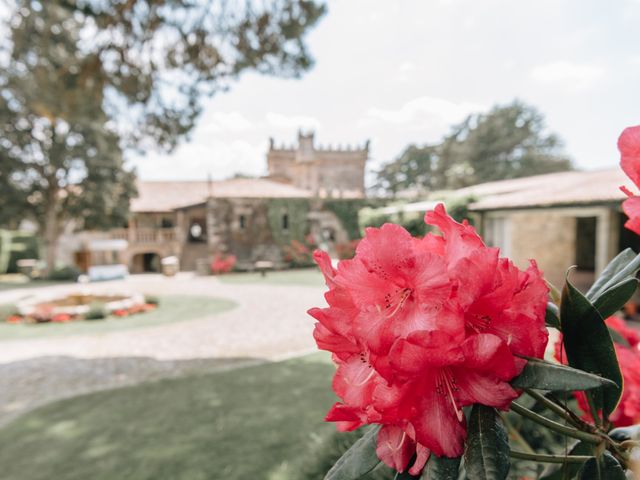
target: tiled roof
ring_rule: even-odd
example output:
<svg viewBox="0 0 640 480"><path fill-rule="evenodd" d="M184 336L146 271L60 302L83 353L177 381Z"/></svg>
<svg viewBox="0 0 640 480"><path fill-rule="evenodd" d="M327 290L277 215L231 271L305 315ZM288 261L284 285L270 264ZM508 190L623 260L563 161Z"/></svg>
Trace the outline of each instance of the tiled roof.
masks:
<svg viewBox="0 0 640 480"><path fill-rule="evenodd" d="M131 211L136 212L166 212L178 208L205 202L208 197L223 198L306 198L311 196L311 192L289 185L261 178L239 178L235 179L208 182L204 181L139 181L137 185L139 196L131 201Z"/></svg>
<svg viewBox="0 0 640 480"><path fill-rule="evenodd" d="M456 196L474 196L477 200L469 206L473 210L491 210L511 208L522 208L542 206L591 204L617 202L627 197L619 190L620 185L634 186L619 167L605 170L563 172L485 183L465 188L456 191Z"/></svg>

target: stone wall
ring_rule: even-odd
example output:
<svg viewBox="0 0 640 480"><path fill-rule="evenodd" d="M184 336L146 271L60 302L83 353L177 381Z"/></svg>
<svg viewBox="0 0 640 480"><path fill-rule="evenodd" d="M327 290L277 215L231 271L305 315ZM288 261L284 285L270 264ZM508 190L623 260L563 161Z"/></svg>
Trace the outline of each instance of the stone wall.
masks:
<svg viewBox="0 0 640 480"><path fill-rule="evenodd" d="M560 286L564 283L565 270L575 263L576 227L576 218L557 213L552 210L542 211L537 211L513 213L508 216L510 224L511 237L510 244L510 256L516 265L522 268L528 266L530 257L535 259L539 268L543 271L545 278L555 285Z"/></svg>

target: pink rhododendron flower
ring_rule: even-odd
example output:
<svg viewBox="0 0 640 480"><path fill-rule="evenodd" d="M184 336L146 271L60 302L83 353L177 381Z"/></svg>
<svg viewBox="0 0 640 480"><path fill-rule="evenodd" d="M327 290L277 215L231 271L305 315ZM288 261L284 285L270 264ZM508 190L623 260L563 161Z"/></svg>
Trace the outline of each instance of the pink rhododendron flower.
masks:
<svg viewBox="0 0 640 480"><path fill-rule="evenodd" d="M426 222L439 228L444 235L429 234L423 238L414 238L400 226L389 224L367 230L352 259L341 261L335 269L327 254L318 250L314 256L325 277L329 290L325 295L329 307L312 309L308 312L317 320L314 335L318 348L331 351L337 368L332 387L340 399L328 413L326 420L336 422L339 430L350 430L373 423L382 425L378 438L377 454L385 463L399 471L406 470L412 457L417 458L409 470L414 475L421 471L431 452L441 456L457 457L463 453L467 427L462 407L478 403L506 410L518 393L507 383L520 373L525 363L521 356L541 357L547 342L544 320L548 289L534 263L525 271L518 270L509 260L500 258L498 249L486 247L472 226L455 222L440 205L425 217Z"/></svg>
<svg viewBox="0 0 640 480"><path fill-rule="evenodd" d="M623 378L623 392L617 409L610 415L609 419L615 427L624 427L640 423L640 351L637 346L640 341L640 334L635 330L629 327L621 317L613 316L606 320L606 324L618 333L629 343L630 347L616 343L614 345ZM588 403L584 392L573 392L579 407L583 413L582 418L587 421L593 421ZM560 338L555 346L555 356L563 363L567 363L566 355L562 348L562 339Z"/></svg>
<svg viewBox="0 0 640 480"><path fill-rule="evenodd" d="M621 155L621 159L620 163L621 167L628 177L632 180L636 187L640 188L640 126L636 126L626 128L619 137L618 146ZM640 197L634 194L627 188L622 185L621 189L629 198L622 203L623 209L629 220L625 223L625 227L640 235Z"/></svg>

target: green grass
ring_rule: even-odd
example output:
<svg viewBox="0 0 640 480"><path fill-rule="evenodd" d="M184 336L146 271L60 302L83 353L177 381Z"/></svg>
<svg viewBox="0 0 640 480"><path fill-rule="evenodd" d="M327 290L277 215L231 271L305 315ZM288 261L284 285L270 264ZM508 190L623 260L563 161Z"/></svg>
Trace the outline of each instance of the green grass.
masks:
<svg viewBox="0 0 640 480"><path fill-rule="evenodd" d="M0 278L0 291L4 291L16 289L27 289L60 285L76 283L75 281L68 280L64 281L48 280L35 280L25 281L19 280L13 281L15 280L6 281ZM3 278L7 278L6 274Z"/></svg>
<svg viewBox="0 0 640 480"><path fill-rule="evenodd" d="M223 274L218 277L221 282L231 284L253 284L276 285L316 286L320 287L324 285L324 281L321 273L315 268L307 268L303 269L295 269L289 270L268 272L264 278L261 274L255 272L235 273Z"/></svg>
<svg viewBox="0 0 640 480"><path fill-rule="evenodd" d="M225 311L235 307L235 303L231 300L201 296L173 295L171 296L160 296L160 306L155 311L124 317L109 317L103 320L79 321L62 324L54 323L32 324L14 324L0 323L0 341L55 336L103 333L125 329L149 327L167 323L190 320ZM0 305L0 314L9 312L12 308L8 305ZM6 315L2 315L3 320Z"/></svg>
<svg viewBox="0 0 640 480"><path fill-rule="evenodd" d="M318 435L325 435L334 427L323 422L323 417L334 400L330 386L333 369L326 355L316 354L305 358L147 384L92 394L54 403L27 414L0 430L0 462L3 480L105 480L124 479L147 480L282 480L291 471Z"/></svg>

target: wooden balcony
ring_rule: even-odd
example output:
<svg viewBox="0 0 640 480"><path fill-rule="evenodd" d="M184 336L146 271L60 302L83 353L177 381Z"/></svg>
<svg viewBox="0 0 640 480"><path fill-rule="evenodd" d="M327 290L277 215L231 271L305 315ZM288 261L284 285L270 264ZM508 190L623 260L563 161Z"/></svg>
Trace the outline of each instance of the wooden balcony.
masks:
<svg viewBox="0 0 640 480"><path fill-rule="evenodd" d="M131 246L136 245L143 245L164 244L177 241L176 228L129 228L127 229L111 229L110 234L111 238L118 239L127 240Z"/></svg>

